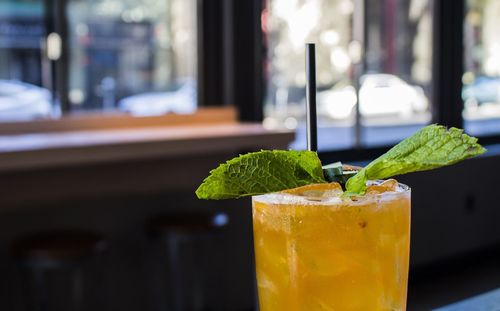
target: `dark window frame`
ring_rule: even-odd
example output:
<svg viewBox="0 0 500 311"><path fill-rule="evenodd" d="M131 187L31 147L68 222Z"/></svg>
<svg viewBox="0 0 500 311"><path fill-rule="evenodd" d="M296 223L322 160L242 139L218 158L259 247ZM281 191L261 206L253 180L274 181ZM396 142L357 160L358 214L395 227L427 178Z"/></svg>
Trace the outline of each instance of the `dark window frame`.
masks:
<svg viewBox="0 0 500 311"><path fill-rule="evenodd" d="M224 57L223 48L225 40L225 36L223 35L224 23L223 19L225 14L223 0L212 0L209 4L207 0L197 0L198 22L197 28L198 44L197 48L198 54L198 106L220 106L224 105L224 91L223 82L225 77L224 66Z"/></svg>
<svg viewBox="0 0 500 311"><path fill-rule="evenodd" d="M201 26L206 29L200 29L199 34L205 43L199 47L200 63L202 64L199 71L201 88L200 105L233 105L237 107L239 114L239 120L243 122L259 122L263 120L263 103L265 84L263 69L264 52L263 47L263 36L261 28L261 13L263 6L263 0L242 1L228 0L199 0L201 6L208 1L211 5L220 5L219 10L203 11ZM221 60L214 67L214 59Z"/></svg>

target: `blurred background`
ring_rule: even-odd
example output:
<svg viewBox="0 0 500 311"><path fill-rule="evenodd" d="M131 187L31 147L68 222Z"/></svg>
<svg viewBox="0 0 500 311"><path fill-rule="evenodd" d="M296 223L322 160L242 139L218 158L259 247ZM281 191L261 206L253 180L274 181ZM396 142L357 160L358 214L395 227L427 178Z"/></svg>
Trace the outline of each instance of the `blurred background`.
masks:
<svg viewBox="0 0 500 311"><path fill-rule="evenodd" d="M340 161L363 165L427 124L436 123L463 128L489 149L486 155L443 170L413 174L400 179L413 188L412 250L408 310L429 310L500 287L500 225L500 210L496 195L498 182L500 138L500 2L495 0L126 0L0 0L0 310L254 310L255 294L250 200L207 202L195 200L194 191L212 167L240 153L263 149L305 149L305 99L304 42L316 42L317 56L319 151L324 163Z"/></svg>

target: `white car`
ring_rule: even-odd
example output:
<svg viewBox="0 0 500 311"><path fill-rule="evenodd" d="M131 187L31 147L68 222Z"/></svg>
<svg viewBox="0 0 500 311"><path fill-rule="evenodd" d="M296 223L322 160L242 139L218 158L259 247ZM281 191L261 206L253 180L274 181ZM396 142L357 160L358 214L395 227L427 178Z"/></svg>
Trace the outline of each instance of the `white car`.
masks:
<svg viewBox="0 0 500 311"><path fill-rule="evenodd" d="M362 76L360 80L361 84L359 92L359 104L360 114L364 116L396 115L404 117L408 117L412 115L416 112L425 112L428 108L428 101L421 87L410 85L403 80L393 75L387 74L368 74Z"/></svg>
<svg viewBox="0 0 500 311"><path fill-rule="evenodd" d="M144 93L131 96L122 99L118 104L119 109L130 113L137 116L142 116L159 115L168 113L185 114L189 114L195 112L197 106L196 87L196 83L193 81L186 81L177 90L169 92L156 92Z"/></svg>
<svg viewBox="0 0 500 311"><path fill-rule="evenodd" d="M428 100L421 87L410 85L403 80L393 75L387 74L366 74L361 77L360 82L361 86L359 92L359 104L360 114L364 117L372 117L390 115L405 117L409 117L416 113L425 112L429 105ZM353 117L355 112L355 105L358 100L355 88L350 84L343 82L339 82L333 88L318 93L318 113L337 120L347 119Z"/></svg>
<svg viewBox="0 0 500 311"><path fill-rule="evenodd" d="M50 91L46 89L30 84L15 80L0 80L0 121L12 121L29 120L41 118L47 118L51 116L53 111L52 98Z"/></svg>

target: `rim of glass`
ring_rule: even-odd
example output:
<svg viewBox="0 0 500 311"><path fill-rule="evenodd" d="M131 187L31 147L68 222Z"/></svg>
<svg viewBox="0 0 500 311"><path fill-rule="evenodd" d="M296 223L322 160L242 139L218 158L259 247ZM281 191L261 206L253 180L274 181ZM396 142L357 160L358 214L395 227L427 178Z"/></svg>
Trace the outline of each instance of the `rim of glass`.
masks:
<svg viewBox="0 0 500 311"><path fill-rule="evenodd" d="M377 194L364 195L359 197L368 199L372 200L389 199L393 197L397 198L411 194L411 189L408 185L398 182L398 191L389 191ZM257 195L252 196L252 200L258 202L274 204L294 204L292 203L280 202L279 198L305 197L300 195L288 193L280 192L274 192L270 193ZM380 184L387 180L369 180L366 185L373 185ZM327 202L318 201L310 204L321 204L338 204L338 201L334 202ZM352 203L360 202L364 202L366 200L352 200ZM269 200L269 199L274 197L277 201Z"/></svg>

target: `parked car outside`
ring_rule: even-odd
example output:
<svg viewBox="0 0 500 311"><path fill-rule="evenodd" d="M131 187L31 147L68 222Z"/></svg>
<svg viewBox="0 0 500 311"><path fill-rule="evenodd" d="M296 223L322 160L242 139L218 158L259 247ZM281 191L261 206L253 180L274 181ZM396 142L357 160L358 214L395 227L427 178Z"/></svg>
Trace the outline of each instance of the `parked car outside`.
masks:
<svg viewBox="0 0 500 311"><path fill-rule="evenodd" d="M470 84L464 86L462 90L462 98L464 102L466 107L477 107L484 104L500 103L500 77L479 76Z"/></svg>
<svg viewBox="0 0 500 311"><path fill-rule="evenodd" d="M47 118L51 116L53 112L52 97L50 91L44 88L31 84L15 80L0 80L0 121L17 121Z"/></svg>
<svg viewBox="0 0 500 311"><path fill-rule="evenodd" d="M425 112L428 108L429 104L423 90L420 86L411 85L396 76L388 74L365 74L360 79L359 101L360 113L362 117L392 116L410 117L415 113ZM353 116L355 112L355 107L357 100L356 90L353 86L345 82L339 82L330 89L322 92L318 92L318 112L328 116L333 119L347 119Z"/></svg>
<svg viewBox="0 0 500 311"><path fill-rule="evenodd" d="M360 80L361 84L359 92L359 102L361 115L365 117L385 115L395 115L403 117L409 117L415 113L424 112L428 109L429 104L423 90L420 86L411 85L400 78L396 76L388 74L367 74L362 76Z"/></svg>
<svg viewBox="0 0 500 311"><path fill-rule="evenodd" d="M187 114L195 112L197 105L196 82L189 80L181 84L181 85L177 90L165 92L151 92L134 95L124 98L117 103L120 110L125 111L138 116L159 115L168 113Z"/></svg>

